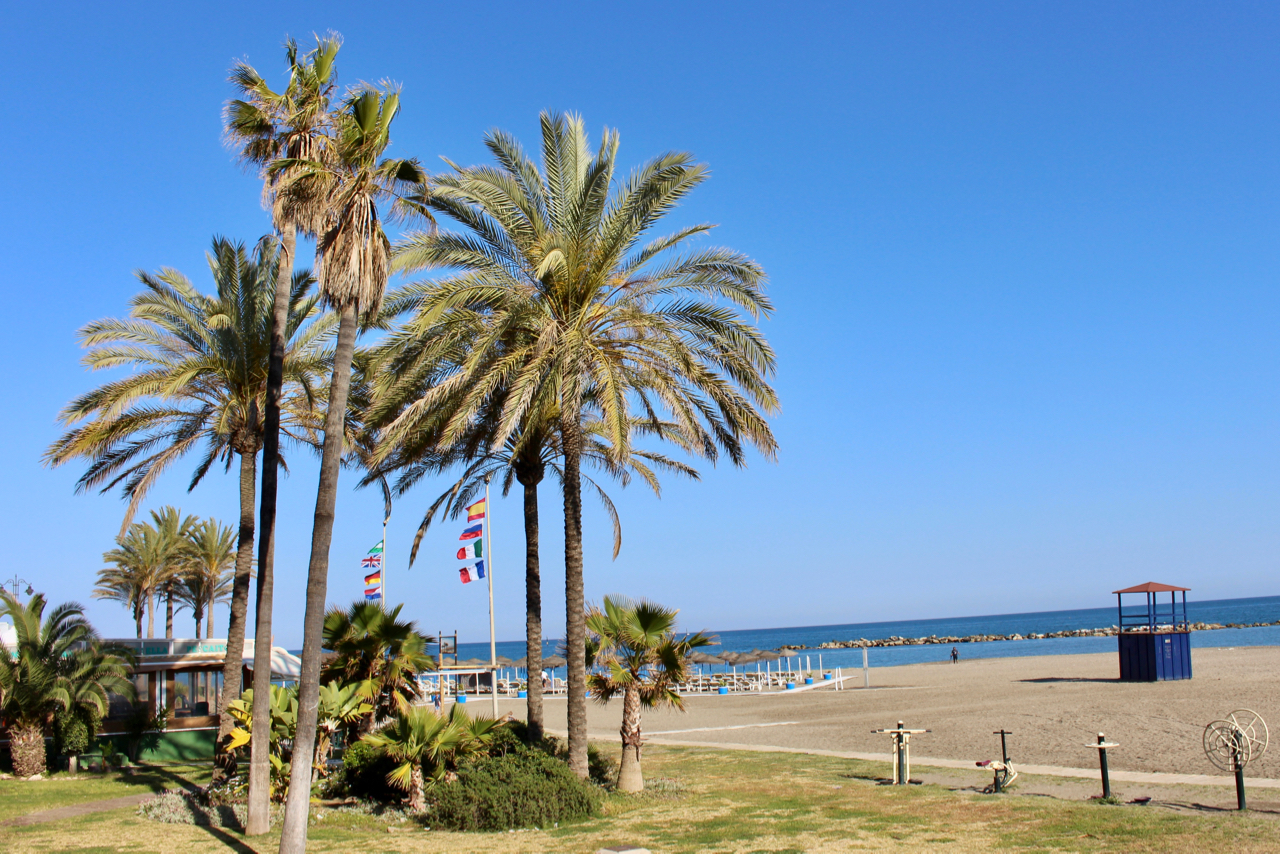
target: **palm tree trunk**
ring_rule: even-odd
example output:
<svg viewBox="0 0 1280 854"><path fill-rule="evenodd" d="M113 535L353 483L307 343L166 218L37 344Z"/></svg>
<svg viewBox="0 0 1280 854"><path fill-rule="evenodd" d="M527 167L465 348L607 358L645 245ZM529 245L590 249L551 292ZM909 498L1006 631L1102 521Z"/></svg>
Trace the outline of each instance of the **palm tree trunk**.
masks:
<svg viewBox="0 0 1280 854"><path fill-rule="evenodd" d="M330 388L310 556L304 620L304 638L299 683L299 708L293 752L295 756L310 757L314 748L318 715L318 687L324 614L326 602L329 553L334 522L337 487L344 441L344 427L357 325L356 306L348 305L342 309ZM289 794L279 851L283 854L301 854L305 851L310 795L310 769L306 762L294 762L291 769Z"/></svg>
<svg viewBox="0 0 1280 854"><path fill-rule="evenodd" d="M203 610L197 611L194 616L195 630L194 638L198 641L201 637L201 633L203 620Z"/></svg>
<svg viewBox="0 0 1280 854"><path fill-rule="evenodd" d="M26 722L22 724L11 724L8 729L10 740L10 751L14 776L21 779L41 774L46 770L44 734L43 724Z"/></svg>
<svg viewBox="0 0 1280 854"><path fill-rule="evenodd" d="M256 452L241 453L240 482L240 515L235 573L233 581L226 655L222 672L222 690L218 701L219 727L213 781L220 782L233 773L235 768L234 755L226 751L225 746L236 723L229 715L221 713L224 707L241 694L245 624L255 530Z"/></svg>
<svg viewBox="0 0 1280 854"><path fill-rule="evenodd" d="M166 588L165 596L166 600L166 638L171 640L174 636L174 594L171 586Z"/></svg>
<svg viewBox="0 0 1280 854"><path fill-rule="evenodd" d="M628 687L624 693L622 725L620 731L622 742L622 753L617 784L618 790L624 792L638 792L643 790L643 780L640 761L641 733L641 704L639 691Z"/></svg>
<svg viewBox="0 0 1280 854"><path fill-rule="evenodd" d="M562 437L564 456L564 485L563 492L565 543L566 634L568 687L567 706L568 740L568 763L571 770L584 780L588 775L585 642L585 606L583 572L580 465L581 447L581 427L577 419L576 408L562 406Z"/></svg>
<svg viewBox="0 0 1280 854"><path fill-rule="evenodd" d="M147 611L148 621L147 638L155 638L154 629L155 605L155 590L153 588L148 590L147 597Z"/></svg>
<svg viewBox="0 0 1280 854"><path fill-rule="evenodd" d="M539 545L540 535L537 496L538 482L524 483L524 522L526 542L526 660L528 676L527 685L527 714L528 734L531 741L538 741L543 737L545 726L543 703L543 688L541 678L542 662L541 607Z"/></svg>
<svg viewBox="0 0 1280 854"><path fill-rule="evenodd" d="M409 804L410 812L422 812L426 809L425 796L425 786L421 762L414 762L411 772L411 780Z"/></svg>
<svg viewBox="0 0 1280 854"><path fill-rule="evenodd" d="M270 640L272 633L274 532L277 500L280 415L280 403L286 345L285 340L296 233L292 227L283 229L274 300L264 419L263 469L262 473L255 639L267 638L267 644L255 643L253 678L254 701L250 762L246 835L253 836L268 832L270 820Z"/></svg>
<svg viewBox="0 0 1280 854"><path fill-rule="evenodd" d="M137 638L140 639L143 637L142 629L143 607L142 600L140 596L134 607L134 615L136 627Z"/></svg>

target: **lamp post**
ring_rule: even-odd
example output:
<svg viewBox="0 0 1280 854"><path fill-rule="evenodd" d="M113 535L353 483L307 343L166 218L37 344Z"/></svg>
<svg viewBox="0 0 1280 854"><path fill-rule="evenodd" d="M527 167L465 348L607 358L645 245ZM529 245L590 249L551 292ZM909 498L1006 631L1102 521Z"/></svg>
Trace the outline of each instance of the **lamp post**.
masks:
<svg viewBox="0 0 1280 854"><path fill-rule="evenodd" d="M28 585L25 590L25 594L29 597L35 592L30 582L25 579L21 579L16 574L13 578L0 583L0 587L8 586L12 588L12 592L15 599L17 598L19 585L24 583Z"/></svg>

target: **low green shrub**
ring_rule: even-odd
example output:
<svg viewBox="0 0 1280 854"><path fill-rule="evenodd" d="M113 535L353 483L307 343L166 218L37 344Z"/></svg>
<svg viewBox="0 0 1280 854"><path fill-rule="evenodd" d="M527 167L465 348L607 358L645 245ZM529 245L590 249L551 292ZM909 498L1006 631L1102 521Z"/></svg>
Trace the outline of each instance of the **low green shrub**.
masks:
<svg viewBox="0 0 1280 854"><path fill-rule="evenodd" d="M432 827L469 831L540 827L590 817L598 812L603 796L599 788L573 774L563 762L538 750L525 749L479 759L460 768L456 780L436 786L428 795L430 803L424 821Z"/></svg>
<svg viewBox="0 0 1280 854"><path fill-rule="evenodd" d="M345 749L343 756L343 767L329 778L324 787L325 793L334 796L347 796L387 802L396 802L403 798L404 793L388 784L387 777L396 767L398 763L373 746L357 740Z"/></svg>
<svg viewBox="0 0 1280 854"><path fill-rule="evenodd" d="M241 830L246 816L246 806L242 804L231 805L217 804L203 791L179 791L171 790L145 801L138 807L137 815L160 823L187 824L229 828Z"/></svg>

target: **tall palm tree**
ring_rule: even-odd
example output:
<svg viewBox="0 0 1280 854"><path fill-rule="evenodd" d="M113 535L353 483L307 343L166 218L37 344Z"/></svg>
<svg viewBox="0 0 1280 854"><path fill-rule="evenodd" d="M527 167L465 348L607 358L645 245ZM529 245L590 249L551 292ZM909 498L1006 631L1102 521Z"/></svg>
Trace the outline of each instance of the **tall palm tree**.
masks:
<svg viewBox="0 0 1280 854"><path fill-rule="evenodd" d="M212 637L214 605L229 600L231 594L235 556L235 530L209 518L194 526L189 532L183 555L183 571L180 577L181 584L177 594L181 601L192 610L195 623L195 638L199 639L206 614L208 618L204 637Z"/></svg>
<svg viewBox="0 0 1280 854"><path fill-rule="evenodd" d="M683 701L675 687L687 677L688 658L694 649L714 643L712 638L700 633L677 637L674 632L678 611L654 603L607 596L602 608L590 608L586 618L586 627L598 643L594 663L600 669L588 679L594 698L603 705L619 694L623 695L622 753L617 784L619 791L633 792L643 790L641 763L641 709L667 706L683 710Z"/></svg>
<svg viewBox="0 0 1280 854"><path fill-rule="evenodd" d="M82 606L73 602L64 603L45 617L46 598L37 592L25 606L0 588L0 615L12 618L17 643L11 649L0 641L0 717L6 725L15 776L26 778L45 771L44 732L57 714L83 707L104 716L108 710L110 693L133 699L134 687L128 677L130 664L122 652L104 647L90 624L84 619Z"/></svg>
<svg viewBox="0 0 1280 854"><path fill-rule="evenodd" d="M117 548L104 553L103 560L114 565L99 571L94 597L120 601L132 608L138 636L142 637L141 615L146 612L148 619L148 637L155 637L155 599L157 592L164 591L169 602L167 608L167 636L172 637L173 596L176 590L175 580L181 568L185 537L195 522L194 517L181 518L176 508L167 506L151 513L152 522L134 523L117 541Z"/></svg>
<svg viewBox="0 0 1280 854"><path fill-rule="evenodd" d="M467 168L434 178L428 205L463 225L462 233L426 232L409 235L396 249L396 267L404 271L451 269L457 271L425 288L418 300L429 319L464 310L484 328L454 374L443 378L419 406L428 410L463 386L468 391L440 433L446 444L465 434L501 388L493 447L517 433L528 411L555 408L563 456L564 490L569 761L576 774L587 775L585 638L581 506L581 472L586 422L593 417L583 401L594 399L608 444L625 460L636 418L675 421L700 452L713 459L723 450L735 465L745 465L747 444L771 459L777 447L764 415L778 411L778 399L767 381L775 367L775 355L753 321L772 312L761 267L740 253L717 247L688 249L687 242L710 231L709 224L687 226L660 237L650 235L657 222L707 177L707 170L685 153L664 153L615 183L618 134L608 130L593 156L581 118L543 113L541 164L529 158L514 138L495 130L485 140L498 165Z"/></svg>
<svg viewBox="0 0 1280 854"><path fill-rule="evenodd" d="M323 630L324 648L334 652L334 657L325 664L320 676L322 684L355 684L360 696L372 704L362 720L361 732L372 731L375 722L389 714L401 704L419 698L417 674L435 669L435 662L426 650L430 639L418 632L416 622L399 620L401 605L388 610L380 602L356 601L345 609L334 606L326 615Z"/></svg>
<svg viewBox="0 0 1280 854"><path fill-rule="evenodd" d="M297 44L291 38L285 46L290 80L281 92L274 91L253 67L241 61L234 66L230 78L241 97L229 101L226 111L226 137L240 147L241 160L260 169L264 179L264 201L269 202L282 250L274 297L263 425L263 455L260 506L255 638L272 637L274 534L278 485L280 415L290 284L298 231L314 237L322 231L328 211L324 182L296 182L297 167L272 170L271 165L287 160L296 163L329 161L330 101L335 85L335 59L341 43L338 36L317 37L317 47L300 58ZM246 835L259 835L269 830L270 757L267 749L269 724L270 644L256 644L254 652L254 696L259 707L254 718L257 738L251 744L248 808Z"/></svg>
<svg viewBox="0 0 1280 854"><path fill-rule="evenodd" d="M319 290L327 304L335 309L340 319L328 397L307 586L302 663L299 684L300 715L295 749L309 756L316 737L321 642L326 600L328 559L333 527L339 469L344 451L345 421L358 316L376 317L384 295L389 272L390 245L381 225L377 204L410 186L425 184L425 176L416 161L382 157L390 141L390 127L399 107L399 94L362 86L351 93L334 119L331 161L285 158L272 163L269 174L291 174L281 192L324 192L329 216L317 243ZM280 845L281 854L304 851L309 807L309 771L300 763L291 772L290 793Z"/></svg>
<svg viewBox="0 0 1280 854"><path fill-rule="evenodd" d="M215 237L208 261L217 294L204 295L181 273L172 269L138 274L146 289L133 299L129 318L94 321L81 331L86 364L95 369L132 366L134 372L77 398L64 409L60 419L71 428L45 452L46 462L55 466L80 457L89 461L88 471L78 481L79 490L100 486L104 492L120 484L129 501L125 525L156 480L170 466L203 443L203 455L188 485L192 490L220 459L228 470L239 457L240 516L227 649L222 678L224 703L239 696L245 623L253 549L257 451L262 447L264 426L262 419L271 335L272 305L281 252L274 238L261 239L251 254L241 244ZM328 362L323 342L333 323L309 293L314 280L305 270L293 275L286 338L286 434L307 441L313 429L314 384ZM232 721L220 722L220 740L228 736Z"/></svg>

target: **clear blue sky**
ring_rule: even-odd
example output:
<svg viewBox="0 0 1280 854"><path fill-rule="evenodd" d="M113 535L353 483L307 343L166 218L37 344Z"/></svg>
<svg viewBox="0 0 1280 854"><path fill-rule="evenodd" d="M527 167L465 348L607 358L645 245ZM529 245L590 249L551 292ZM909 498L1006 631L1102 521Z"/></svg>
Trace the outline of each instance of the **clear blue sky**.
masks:
<svg viewBox="0 0 1280 854"><path fill-rule="evenodd" d="M58 600L81 599L106 635L131 634L127 610L88 597L124 507L117 496L73 495L76 467L47 471L38 462L64 402L100 380L82 369L74 331L90 319L122 313L137 287L132 270L174 265L208 287L203 254L215 233L251 242L269 229L255 177L242 173L219 138L227 68L240 57L279 81L284 37L332 29L343 34L341 80L392 78L405 88L393 149L441 169L439 156L480 163L482 133L498 126L534 143L539 109L580 111L591 128L619 127L628 165L668 149L690 150L711 166L712 178L672 220L720 222L713 241L751 254L768 270L778 314L764 326L780 357L779 462L705 471L702 483L669 482L660 501L636 485L616 496L627 526L623 556L611 562L607 523L593 507L587 517L587 595L625 592L681 607L687 628L727 629L1102 606L1113 589L1154 578L1191 587L1196 599L1275 594L1280 502L1277 378L1280 20L1272 4L1075 4L510 4L352 7L348 4L110 4L10 6L0 56L9 94L3 120L9 160L0 232L9 316L3 347L6 576L16 572ZM484 591L457 584L452 525L428 537L421 562L406 575L404 553L435 483L399 501L391 527L391 591L427 629L459 629L467 642L486 637ZM316 465L306 459L283 484L276 643L298 646ZM333 602L359 594L358 558L379 538L379 498L343 488L329 580ZM494 507L499 639L523 636L518 501ZM214 474L190 496L184 491L192 462L167 478L149 503L234 520L234 475ZM543 496L546 632L563 631L563 589L558 492Z"/></svg>

